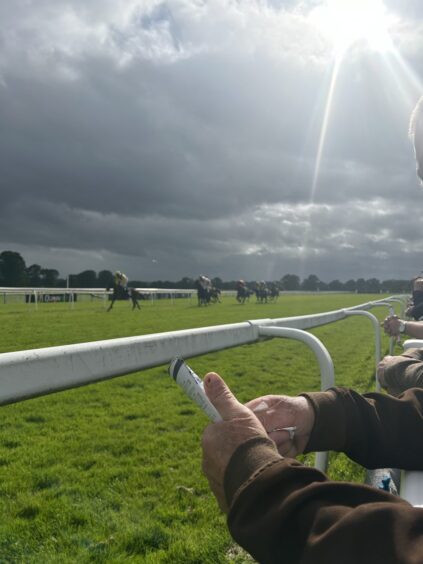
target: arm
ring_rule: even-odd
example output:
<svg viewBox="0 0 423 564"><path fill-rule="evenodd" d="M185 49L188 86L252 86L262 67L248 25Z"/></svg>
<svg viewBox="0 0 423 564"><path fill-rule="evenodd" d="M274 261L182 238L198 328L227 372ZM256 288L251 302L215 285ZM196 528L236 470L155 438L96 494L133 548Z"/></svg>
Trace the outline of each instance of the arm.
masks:
<svg viewBox="0 0 423 564"><path fill-rule="evenodd" d="M313 468L307 468L289 458L276 460L275 453L269 444L267 453L260 459L267 464L263 467L257 459L258 446L251 443L239 448L230 461L225 478L225 489L230 505L228 524L233 537L261 562L300 562L317 564L341 562L413 562L423 547L423 536L420 528L423 524L423 511L413 508L400 499L373 488L359 484L333 482ZM423 391L412 390L399 399L380 394L370 394L363 396L347 389L335 389L328 392L304 395L314 408L315 420L305 451L332 449L346 452L351 458L370 467L392 466L415 469L423 468L423 447L417 437L423 437ZM256 470L246 480L241 470L248 460L256 460Z"/></svg>
<svg viewBox="0 0 423 564"><path fill-rule="evenodd" d="M360 562L381 562L385 564L412 563L417 562L423 552L423 511L412 507L406 502L381 490L359 484L330 482L322 473L312 468L306 467L291 459L277 459L269 444L267 453L261 452L262 462L266 464L260 467L257 458L258 445L251 442L235 453L227 469L225 482L229 505L228 526L233 538L261 563L310 564L356 564ZM258 467L248 480L234 488L237 474L247 460L256 459Z"/></svg>
<svg viewBox="0 0 423 564"><path fill-rule="evenodd" d="M304 452L327 450L333 450L346 453L350 458L368 468L392 467L416 470L423 470L423 442L416 438L423 437L423 390L415 388L404 393L399 399L385 394L372 393L361 395L352 390L341 388L335 388L327 392L304 394L314 406L316 421Z"/></svg>
<svg viewBox="0 0 423 564"><path fill-rule="evenodd" d="M325 475L294 460L280 456L275 443L263 432L268 422L273 426L278 415L274 409L273 396L266 396L251 402L255 408L266 402L270 409L258 411L261 425L257 425L256 415L239 404L228 410L229 401L236 402L228 388L219 380L205 378L206 393L223 417L223 421L209 426L203 436L203 469L222 508L228 512L228 525L233 538L261 563L287 563L318 564L370 562L399 563L417 562L423 551L423 511L415 508L399 498L365 485L330 482ZM355 428L343 417L341 433L335 429L337 422L330 418L339 412L339 402L351 412L357 409L374 413L379 394L369 395L362 405L355 396L349 396L346 390L334 390L328 393L307 395L307 406L313 405L317 417L308 443L320 448L326 448L326 443L342 442L353 451L360 449L354 443ZM307 427L301 428L301 414L295 404L290 414L289 403L285 400L280 418L283 425L296 424L300 437L307 434ZM419 399L411 391L408 399L387 398L397 405L406 405L405 410L421 412ZM281 436L278 448L288 450L286 432L276 430ZM377 437L378 426L373 419L371 426ZM408 417L414 421L419 420L408 413ZM318 432L324 432L324 437L317 437ZM417 427L414 436L421 436Z"/></svg>
<svg viewBox="0 0 423 564"><path fill-rule="evenodd" d="M391 395L398 396L406 390L414 387L423 388L423 349L409 349L403 354L396 356L387 356L378 364L377 375L378 379L382 387L388 390Z"/></svg>
<svg viewBox="0 0 423 564"><path fill-rule="evenodd" d="M384 321L384 329L386 333L390 336L396 336L400 335L400 334L418 339L423 339L423 323L419 321L409 321L403 320L395 316L388 316ZM404 328L404 330L401 334L400 330L401 324Z"/></svg>
<svg viewBox="0 0 423 564"><path fill-rule="evenodd" d="M395 467L404 469L423 470L423 442L414 439L423 436L423 389L415 388L404 393L400 398L378 393L360 394L347 388L333 388L328 391L303 394L295 399L285 396L262 396L246 404L255 414L267 431L269 437L274 441L281 456L294 457L303 452L325 451L330 450L346 453L353 460L368 468ZM286 432L273 430L292 425L296 427L295 438L291 442Z"/></svg>

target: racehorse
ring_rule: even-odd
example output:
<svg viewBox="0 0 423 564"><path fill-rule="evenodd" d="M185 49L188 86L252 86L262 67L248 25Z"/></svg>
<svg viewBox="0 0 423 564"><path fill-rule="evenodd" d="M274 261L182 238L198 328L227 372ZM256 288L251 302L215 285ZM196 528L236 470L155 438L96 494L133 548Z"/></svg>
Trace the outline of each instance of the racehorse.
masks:
<svg viewBox="0 0 423 564"><path fill-rule="evenodd" d="M210 301L213 303L221 303L220 297L221 293L221 290L218 288L214 286L213 285L210 291L210 297L209 301Z"/></svg>
<svg viewBox="0 0 423 564"><path fill-rule="evenodd" d="M204 305L205 306L209 304L210 302L210 297L211 299L209 288L205 287L203 281L199 278L195 281L195 285L197 289L198 306Z"/></svg>
<svg viewBox="0 0 423 564"><path fill-rule="evenodd" d="M251 289L250 291L246 286L241 286L237 288L237 294L236 298L239 303L244 304L246 300L248 300L250 296L252 293Z"/></svg>
<svg viewBox="0 0 423 564"><path fill-rule="evenodd" d="M257 302L258 303L267 303L268 299L268 297L270 293L264 282L259 282L261 283L256 283L254 289L254 293L256 294Z"/></svg>
<svg viewBox="0 0 423 564"><path fill-rule="evenodd" d="M125 300L129 299L129 293L127 288L122 286L118 284L114 284L113 287L113 293L111 297L111 302L109 307L107 310L107 312L111 310L116 300ZM107 288L107 291L109 291L109 288Z"/></svg>
<svg viewBox="0 0 423 564"><path fill-rule="evenodd" d="M270 287L270 288L268 291L268 297L269 301L276 302L279 296L280 292L278 287L274 284L273 283Z"/></svg>

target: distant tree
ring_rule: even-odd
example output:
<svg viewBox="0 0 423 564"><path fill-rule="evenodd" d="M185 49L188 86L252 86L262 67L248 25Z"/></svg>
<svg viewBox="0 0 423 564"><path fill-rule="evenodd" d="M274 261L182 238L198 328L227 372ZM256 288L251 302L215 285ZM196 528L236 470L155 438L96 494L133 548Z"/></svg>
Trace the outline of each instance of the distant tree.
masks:
<svg viewBox="0 0 423 564"><path fill-rule="evenodd" d="M344 283L345 290L351 292L355 292L357 287L356 281L352 279L351 279Z"/></svg>
<svg viewBox="0 0 423 564"><path fill-rule="evenodd" d="M177 282L173 283L172 283L174 288L181 289L189 289L194 288L194 281L192 278L188 277L183 277L182 279Z"/></svg>
<svg viewBox="0 0 423 564"><path fill-rule="evenodd" d="M366 292L369 293L379 293L381 288L380 282L379 280L375 278L371 278L371 279L366 280Z"/></svg>
<svg viewBox="0 0 423 564"><path fill-rule="evenodd" d="M128 282L128 287L139 288L150 288L155 286L151 283L146 281L136 280L132 280Z"/></svg>
<svg viewBox="0 0 423 564"><path fill-rule="evenodd" d="M317 284L317 289L320 291L328 291L328 284L320 280L319 280Z"/></svg>
<svg viewBox="0 0 423 564"><path fill-rule="evenodd" d="M297 275L287 274L282 277L280 281L284 290L291 291L296 291L300 289L300 279Z"/></svg>
<svg viewBox="0 0 423 564"><path fill-rule="evenodd" d="M28 279L28 283L30 287L37 287L41 285L41 272L42 268L39 264L34 264L26 268L26 271Z"/></svg>
<svg viewBox="0 0 423 564"><path fill-rule="evenodd" d="M48 287L57 287L57 283L59 275L59 271L55 269L50 269L42 268L40 271L41 278L40 282L41 286Z"/></svg>
<svg viewBox="0 0 423 564"><path fill-rule="evenodd" d="M319 279L316 275L312 274L305 279L303 281L301 285L301 289L307 291L317 291L318 289Z"/></svg>
<svg viewBox="0 0 423 564"><path fill-rule="evenodd" d="M97 286L97 276L95 271L91 270L86 270L76 275L76 282L79 287L84 288L93 288Z"/></svg>
<svg viewBox="0 0 423 564"><path fill-rule="evenodd" d="M103 270L98 273L98 286L103 288L113 288L114 276L112 272L108 270Z"/></svg>
<svg viewBox="0 0 423 564"><path fill-rule="evenodd" d="M408 293L411 291L411 287L410 280L385 280L381 284L385 292L392 293Z"/></svg>
<svg viewBox="0 0 423 564"><path fill-rule="evenodd" d="M231 280L229 281L223 282L222 287L222 289L227 290L235 290L236 288L237 281L233 280ZM250 282L247 282L247 286L251 287L249 286L253 283Z"/></svg>
<svg viewBox="0 0 423 564"><path fill-rule="evenodd" d="M215 277L211 279L212 285L217 288L221 289L223 284L223 282L221 278L219 277Z"/></svg>
<svg viewBox="0 0 423 564"><path fill-rule="evenodd" d="M25 261L19 253L11 251L3 251L0 255L0 278L4 286L17 287L26 285L28 280L27 278Z"/></svg>
<svg viewBox="0 0 423 564"><path fill-rule="evenodd" d="M336 280L331 281L327 286L329 291L343 291L345 287L343 283L336 279Z"/></svg>
<svg viewBox="0 0 423 564"><path fill-rule="evenodd" d="M366 282L363 278L359 278L356 282L356 289L358 293L366 293Z"/></svg>

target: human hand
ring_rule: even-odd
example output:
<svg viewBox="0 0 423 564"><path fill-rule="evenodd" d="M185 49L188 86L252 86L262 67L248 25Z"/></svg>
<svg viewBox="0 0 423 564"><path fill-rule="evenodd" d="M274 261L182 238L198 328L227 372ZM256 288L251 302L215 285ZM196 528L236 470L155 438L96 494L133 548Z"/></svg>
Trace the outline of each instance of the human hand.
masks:
<svg viewBox="0 0 423 564"><path fill-rule="evenodd" d="M383 323L383 327L386 334L392 337L396 337L401 334L400 333L399 329L401 321L396 315L393 315L386 317Z"/></svg>
<svg viewBox="0 0 423 564"><path fill-rule="evenodd" d="M230 459L237 448L247 440L257 437L268 437L264 427L250 409L242 404L237 400L221 377L215 373L208 373L204 380L204 387L207 395L222 417L222 421L211 424L204 430L202 438L203 460L202 467L220 507L225 513L228 509L223 485L225 471Z"/></svg>
<svg viewBox="0 0 423 564"><path fill-rule="evenodd" d="M293 397L279 395L267 395L255 399L247 403L246 406L251 409L258 418L267 432L269 437L275 442L279 452L282 456L295 457L299 454L303 453L309 439L314 424L315 418L314 410L310 402L303 396ZM283 428L292 428L294 432L291 433Z"/></svg>

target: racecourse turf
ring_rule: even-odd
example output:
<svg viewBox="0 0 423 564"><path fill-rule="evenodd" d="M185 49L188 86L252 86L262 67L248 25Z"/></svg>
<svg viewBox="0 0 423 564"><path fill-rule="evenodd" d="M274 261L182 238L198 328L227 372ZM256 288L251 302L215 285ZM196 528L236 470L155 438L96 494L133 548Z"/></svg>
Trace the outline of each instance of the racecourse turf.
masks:
<svg viewBox="0 0 423 564"><path fill-rule="evenodd" d="M127 562L207 564L252 562L248 556L233 543L201 471L200 437L207 419L169 378L166 365L157 368L0 408L0 563L122 563ZM21 350L222 324L271 317L286 317L334 310L384 297L371 295L339 294L302 295L282 294L277 303L256 304L254 299L242 306L232 297L224 297L221 303L199 308L194 299L161 300L141 302L141 311L132 311L128 302L118 302L108 314L101 300L48 304L0 303L0 352ZM303 344L289 340L275 339L194 358L189 363L201 376L209 370L219 371L242 402L269 393L297 394L302 391L319 389L319 371L312 352ZM334 361L337 385L352 386L360 392L374 390L374 338L372 324L363 317L353 317L312 331L327 347ZM363 470L342 455L331 453L329 475L334 479L363 481ZM377 308L371 311L381 319L386 315L386 308ZM307 464L313 464L313 455L301 458ZM388 351L388 339L383 337L383 353Z"/></svg>

